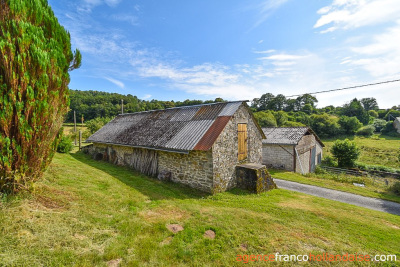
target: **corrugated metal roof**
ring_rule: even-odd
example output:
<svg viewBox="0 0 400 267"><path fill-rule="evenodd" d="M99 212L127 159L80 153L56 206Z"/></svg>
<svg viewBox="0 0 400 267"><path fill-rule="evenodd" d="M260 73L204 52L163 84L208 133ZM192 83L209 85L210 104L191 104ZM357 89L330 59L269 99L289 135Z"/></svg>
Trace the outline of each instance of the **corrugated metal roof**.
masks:
<svg viewBox="0 0 400 267"><path fill-rule="evenodd" d="M263 131L267 139L263 139L263 144L270 144L293 145L297 145L301 139L307 132L311 134L315 135L317 141L323 146L324 145L317 135L308 127L273 127L269 128L262 128Z"/></svg>
<svg viewBox="0 0 400 267"><path fill-rule="evenodd" d="M87 142L115 144L134 147L143 147L164 150L182 151L199 150L209 150L220 134L229 120L244 101L236 101L234 102L226 102L184 107L170 108L171 109L150 111L119 115L87 139Z"/></svg>
<svg viewBox="0 0 400 267"><path fill-rule="evenodd" d="M227 103L227 104L222 110L219 115L220 116L232 116L236 111L242 103L240 102L234 102L230 103Z"/></svg>
<svg viewBox="0 0 400 267"><path fill-rule="evenodd" d="M204 135L198 142L196 146L195 145L194 150L201 150L205 151L210 149L218 137L219 135L225 127L229 120L230 120L231 116L221 116L216 118L216 119L211 126Z"/></svg>

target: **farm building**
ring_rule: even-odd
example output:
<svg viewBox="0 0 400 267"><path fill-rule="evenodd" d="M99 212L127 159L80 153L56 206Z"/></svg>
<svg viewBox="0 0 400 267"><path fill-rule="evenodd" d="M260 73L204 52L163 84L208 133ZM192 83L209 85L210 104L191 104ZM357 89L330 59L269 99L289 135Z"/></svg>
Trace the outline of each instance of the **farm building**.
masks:
<svg viewBox="0 0 400 267"><path fill-rule="evenodd" d="M262 164L262 140L265 136L252 114L245 101L235 101L173 108L119 115L86 140L94 144L86 149L94 158L106 160L119 165L127 165L145 174L164 180L170 180L212 193L221 192L236 186L237 182L235 169L237 165L245 163Z"/></svg>
<svg viewBox="0 0 400 267"><path fill-rule="evenodd" d="M280 128L277 127L273 128L262 128L263 131L266 137L263 141L263 162L266 166L295 172L306 173L312 172L315 170L315 166L321 162L322 156L322 149L324 145L317 135L308 127L294 127Z"/></svg>
<svg viewBox="0 0 400 267"><path fill-rule="evenodd" d="M394 120L393 125L394 127L399 134L400 132L400 117L398 117Z"/></svg>

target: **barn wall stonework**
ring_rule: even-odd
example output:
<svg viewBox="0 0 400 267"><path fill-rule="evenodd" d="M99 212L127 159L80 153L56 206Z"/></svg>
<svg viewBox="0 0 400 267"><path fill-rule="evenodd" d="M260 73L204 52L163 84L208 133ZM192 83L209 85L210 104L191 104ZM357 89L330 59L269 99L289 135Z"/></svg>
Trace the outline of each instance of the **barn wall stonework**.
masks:
<svg viewBox="0 0 400 267"><path fill-rule="evenodd" d="M159 172L166 171L171 172L171 181L183 184L207 192L212 192L213 178L212 151L190 151L189 154L183 154L168 152L159 151L159 164L158 168Z"/></svg>
<svg viewBox="0 0 400 267"><path fill-rule="evenodd" d="M262 154L263 160L263 164L269 167L291 171L294 171L294 158L293 158L295 153L292 145L283 145L267 144L263 144L263 149Z"/></svg>
<svg viewBox="0 0 400 267"><path fill-rule="evenodd" d="M249 162L259 164L261 164L262 158L262 136L246 107L241 106L233 116L224 129L214 144L212 148L213 173L214 177L213 186L213 193L222 192L234 187L236 187L236 166L240 163L245 163ZM247 134L248 138L247 143L247 148L248 154L247 159L240 162L238 160L238 123L247 123Z"/></svg>
<svg viewBox="0 0 400 267"><path fill-rule="evenodd" d="M108 145L96 143L88 149L88 153L98 160L104 160L117 165L124 165L153 177L156 177L159 172L171 172L171 180L206 192L212 192L213 180L212 151L192 151L188 154L183 154L171 152L156 151L147 149L129 147L114 145Z"/></svg>

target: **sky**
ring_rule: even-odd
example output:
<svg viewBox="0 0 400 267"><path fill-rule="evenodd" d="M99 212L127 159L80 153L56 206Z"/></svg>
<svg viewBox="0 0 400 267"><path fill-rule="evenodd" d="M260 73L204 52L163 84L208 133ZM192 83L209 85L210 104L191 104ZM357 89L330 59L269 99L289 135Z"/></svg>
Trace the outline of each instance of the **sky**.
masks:
<svg viewBox="0 0 400 267"><path fill-rule="evenodd" d="M398 0L228 0L175 0L165 1L143 0L48 0L60 23L70 32L73 49L78 48L82 53L83 59L81 68L71 72L70 89L106 91L134 95L141 99L174 100L196 99L205 100L220 97L227 100L251 100L265 93L280 94L287 96L392 80L400 79L400 5ZM354 98L375 97L381 109L400 104L400 81L383 85L373 86L316 95L319 101L318 108L330 105L341 106Z"/></svg>

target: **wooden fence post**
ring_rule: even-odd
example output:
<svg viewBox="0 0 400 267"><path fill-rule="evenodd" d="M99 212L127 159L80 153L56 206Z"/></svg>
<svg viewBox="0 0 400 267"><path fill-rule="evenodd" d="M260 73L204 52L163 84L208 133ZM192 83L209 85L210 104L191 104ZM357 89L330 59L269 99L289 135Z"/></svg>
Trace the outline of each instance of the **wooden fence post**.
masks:
<svg viewBox="0 0 400 267"><path fill-rule="evenodd" d="M79 130L79 150L81 150L81 146L82 136L82 132L83 131Z"/></svg>

